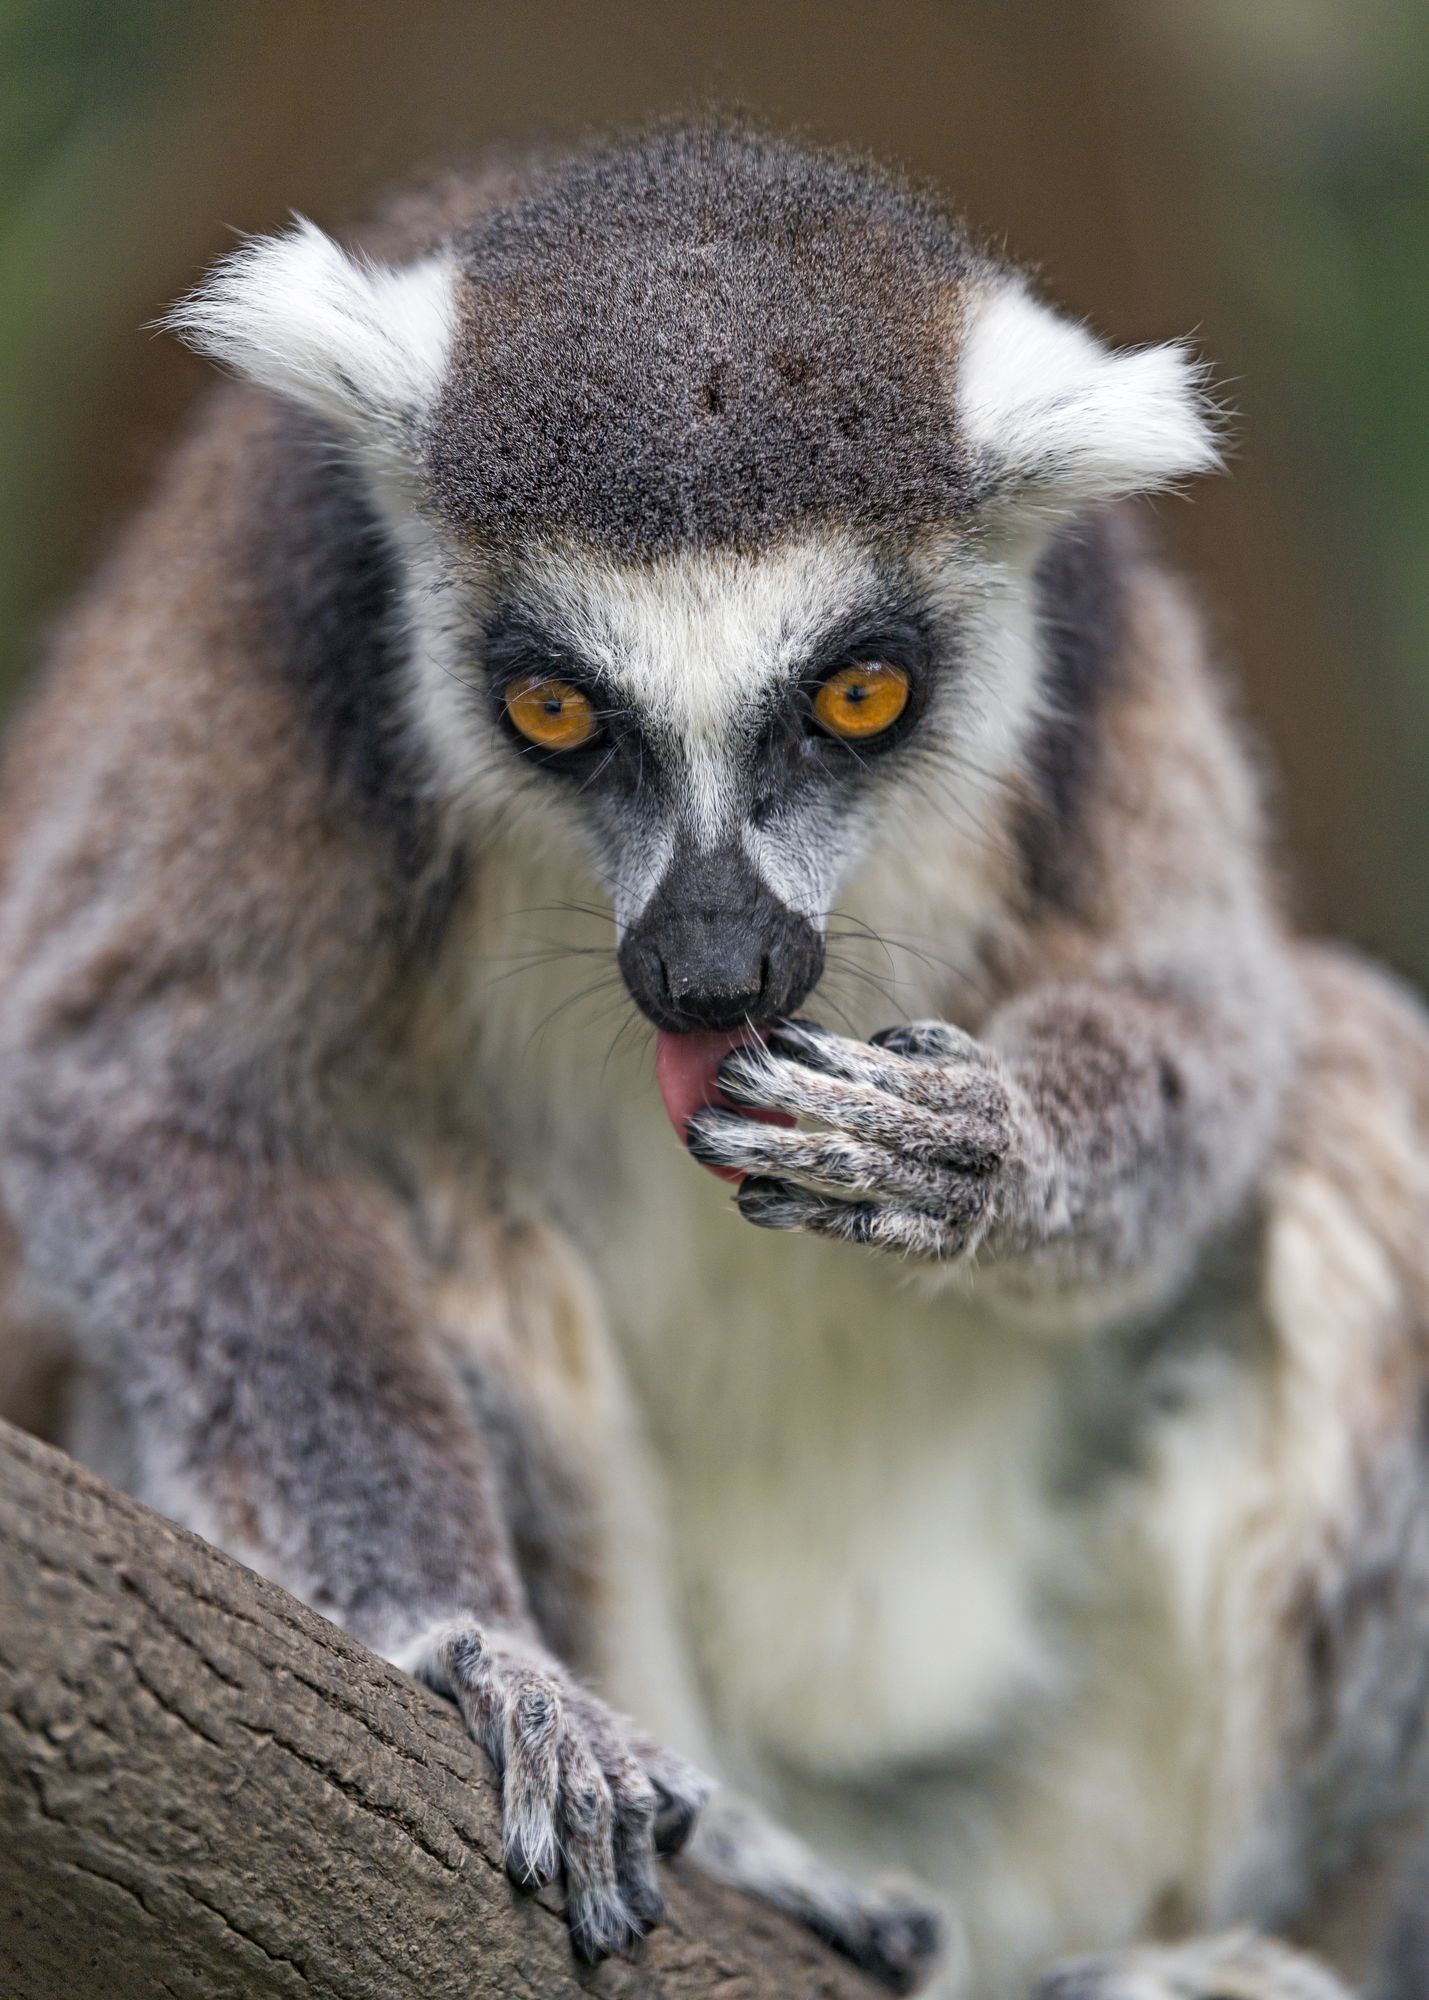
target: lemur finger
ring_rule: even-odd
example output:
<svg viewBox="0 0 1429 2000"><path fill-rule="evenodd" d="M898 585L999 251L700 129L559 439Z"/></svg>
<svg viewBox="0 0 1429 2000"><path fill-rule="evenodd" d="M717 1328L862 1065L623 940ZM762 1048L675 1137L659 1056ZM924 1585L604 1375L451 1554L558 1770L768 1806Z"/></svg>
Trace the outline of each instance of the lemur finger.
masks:
<svg viewBox="0 0 1429 2000"><path fill-rule="evenodd" d="M970 1239L970 1219L961 1220L890 1204L838 1201L781 1180L749 1178L741 1186L736 1201L742 1215L757 1226L777 1230L798 1230L898 1254L943 1262L964 1253Z"/></svg>
<svg viewBox="0 0 1429 2000"><path fill-rule="evenodd" d="M758 1123L738 1113L709 1108L691 1119L687 1132L687 1147L698 1162L747 1174L791 1177L842 1191L900 1200L933 1213L944 1212L956 1198L957 1170L899 1154L832 1131L810 1132Z"/></svg>
<svg viewBox="0 0 1429 2000"><path fill-rule="evenodd" d="M976 1038L961 1029L941 1020L927 1019L909 1023L896 1024L869 1037L872 1046L920 1063L931 1062L945 1065L980 1060L981 1050Z"/></svg>
<svg viewBox="0 0 1429 2000"><path fill-rule="evenodd" d="M896 1992L907 1994L923 1984L941 1950L941 1923L935 1910L862 1888L838 1875L785 1830L773 1824L747 1802L725 1792L700 1830L695 1852L699 1865L719 1879L732 1882L787 1912L825 1942Z"/></svg>
<svg viewBox="0 0 1429 2000"><path fill-rule="evenodd" d="M502 1779L504 1859L509 1875L521 1887L537 1887L554 1879L559 1861L555 1813L558 1778L558 1744L564 1718L560 1688L549 1674L493 1644L475 1625L459 1625L449 1632L435 1650L426 1678L457 1701L469 1732L487 1753Z"/></svg>
<svg viewBox="0 0 1429 2000"><path fill-rule="evenodd" d="M664 1900L655 1875L654 1831L658 1805L657 1791L631 1748L622 1726L601 1703L591 1700L578 1706L587 1742L609 1787L613 1809L612 1835L617 1879L632 1923L642 1936L661 1920L664 1913Z"/></svg>
<svg viewBox="0 0 1429 2000"><path fill-rule="evenodd" d="M628 1913L617 1875L614 1842L614 1802L602 1771L579 1726L564 1730L561 1745L560 1802L561 1843L565 1871L568 1921L573 1947L580 1958L593 1964L630 1947L638 1935Z"/></svg>
<svg viewBox="0 0 1429 2000"><path fill-rule="evenodd" d="M798 1911L806 1925L825 1942L897 1995L911 1994L923 1985L941 1949L942 1939L937 1919L931 1911L909 1906L867 1909Z"/></svg>
<svg viewBox="0 0 1429 2000"><path fill-rule="evenodd" d="M933 1020L891 1027L865 1041L840 1036L809 1020L797 1019L778 1024L766 1037L766 1045L776 1053L822 1070L915 1098L926 1095L934 1102L944 1102L937 1070L958 1063L982 1062L983 1052L974 1037L948 1024Z"/></svg>
<svg viewBox="0 0 1429 2000"><path fill-rule="evenodd" d="M659 1854L674 1855L685 1846L705 1805L715 1788L708 1776L674 1752L635 1732L628 1739L658 1795L653 1839Z"/></svg>
<svg viewBox="0 0 1429 2000"><path fill-rule="evenodd" d="M563 1720L563 1704L555 1684L545 1675L530 1671L514 1675L506 1694L504 1728L503 1817L504 1858L508 1874L518 1886L535 1888L555 1880L559 1867L556 1815L559 1774L559 1743Z"/></svg>
<svg viewBox="0 0 1429 2000"><path fill-rule="evenodd" d="M814 1069L756 1046L734 1052L722 1062L718 1075L720 1089L732 1102L783 1111L820 1122L899 1153L953 1166L965 1173L988 1173L1000 1163L1006 1149L1008 1133L1005 1103L998 1081L984 1070L942 1072L949 1095L946 1105L936 1110L870 1085ZM955 1095L951 1079L959 1079Z"/></svg>
<svg viewBox="0 0 1429 2000"><path fill-rule="evenodd" d="M430 1658L421 1669L422 1678L438 1691L455 1699L471 1736L481 1745L499 1773L504 1771L506 1758L505 1707L500 1669L495 1651L477 1627L460 1624L450 1629L434 1647Z"/></svg>
<svg viewBox="0 0 1429 2000"><path fill-rule="evenodd" d="M868 1043L835 1033L810 1020L797 1018L779 1023L767 1032L763 1046L773 1053L825 1073L898 1091L897 1066Z"/></svg>
<svg viewBox="0 0 1429 2000"><path fill-rule="evenodd" d="M628 1784L608 1770L607 1774L616 1800L614 1847L617 1879L634 1929L642 1936L661 1922L665 1913L664 1898L656 1876L656 1850L653 1839L657 1807L655 1791L636 1766L632 1764L633 1780Z"/></svg>

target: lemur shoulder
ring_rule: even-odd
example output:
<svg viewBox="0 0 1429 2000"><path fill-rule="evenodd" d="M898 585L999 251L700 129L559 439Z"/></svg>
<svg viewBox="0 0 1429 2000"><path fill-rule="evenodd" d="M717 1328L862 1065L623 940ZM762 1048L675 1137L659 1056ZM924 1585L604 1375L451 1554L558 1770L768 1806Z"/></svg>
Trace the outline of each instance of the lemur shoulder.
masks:
<svg viewBox="0 0 1429 2000"><path fill-rule="evenodd" d="M1291 934L1268 859L1256 778L1187 599L1128 502L1215 462L1198 369L1178 345L1118 353L1059 316L925 196L875 168L730 126L696 123L472 175L343 248L309 224L241 247L174 316L179 330L246 381L216 390L66 626L11 744L0 809L0 1195L14 1235L2 1378L59 1342L69 1367L58 1435L112 1478L251 1563L453 1698L503 1775L508 1865L523 1884L561 1877L579 1952L624 1951L661 1912L656 1853L677 1848L792 1910L893 1987L1086 2000L1307 2000L1389 1989L1385 1940L1429 1792L1429 1470L1425 1464L1429 1041L1420 1007L1375 969ZM927 1891L862 1886L891 1865Z"/></svg>

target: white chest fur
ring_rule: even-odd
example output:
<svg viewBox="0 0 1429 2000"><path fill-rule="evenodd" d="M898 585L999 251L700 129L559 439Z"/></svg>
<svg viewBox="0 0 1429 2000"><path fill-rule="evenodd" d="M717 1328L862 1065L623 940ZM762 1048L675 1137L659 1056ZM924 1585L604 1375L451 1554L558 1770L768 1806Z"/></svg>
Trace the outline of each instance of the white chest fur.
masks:
<svg viewBox="0 0 1429 2000"><path fill-rule="evenodd" d="M1029 1967L1062 1949L1108 1942L1140 1925L1167 1884L1215 1872L1224 1843L1205 1834L1205 1745L1218 1733L1215 1600L1225 1551L1240 1539L1248 1410L1241 1374L1188 1324L1186 1345L1211 1363L1163 1415L1147 1409L1130 1455L1114 1439L1101 1464L1078 1464L1135 1389L1108 1332L1040 1339L1000 1321L971 1288L930 1292L899 1266L854 1249L753 1229L737 1215L728 1189L683 1157L654 1090L648 1035L606 1057L631 1012L613 977L588 1005L563 1003L612 964L546 957L518 971L512 953L543 949L563 932L550 906L586 887L531 866L491 872L500 896L478 911L461 963L477 1060L470 1081L484 1142L530 1184L588 1255L662 1474L677 1613L725 1775L766 1796L824 1847L863 1867L893 1860L959 1893L987 1994L1024 1991ZM849 1031L939 1012L957 986L946 962L898 960L894 992L849 1009ZM917 933L920 916L884 884L852 909L891 932ZM679 1741L676 1708L658 1717L631 1680L630 1705ZM973 921L937 925L937 936L975 934ZM809 1010L832 1020L831 996L821 987ZM904 879L909 900L929 886Z"/></svg>
<svg viewBox="0 0 1429 2000"><path fill-rule="evenodd" d="M690 1187L667 1171L664 1189L651 1188L664 1242L681 1253L653 1282L609 1286L618 1326L665 1467L689 1627L705 1692L720 1731L735 1749L828 1775L849 1775L965 1748L1036 1682L1047 1656L1036 1630L1036 1585L1053 1529L1041 1488L1049 1389L1047 1370L941 1300L923 1300L892 1271L849 1249L749 1231L718 1184Z"/></svg>
<svg viewBox="0 0 1429 2000"><path fill-rule="evenodd" d="M588 962L508 979L509 954L552 930L552 921L488 915L480 947L491 968L481 1015L482 1087L503 1128L502 1143L589 1253L664 1475L683 1617L704 1695L729 1752L834 1776L955 1752L975 1740L1047 1671L1037 1626L1038 1580L1055 1558L1058 1522L1043 1479L1055 1384L1044 1353L1012 1340L965 1299L924 1294L899 1266L844 1247L755 1231L737 1215L728 1189L683 1157L654 1091L647 1043L605 1062L622 1013L593 1023L579 1004L533 1036L542 1015L591 976ZM876 1021L934 1011L931 995L913 990L876 1002ZM535 885L507 886L514 910L550 902Z"/></svg>

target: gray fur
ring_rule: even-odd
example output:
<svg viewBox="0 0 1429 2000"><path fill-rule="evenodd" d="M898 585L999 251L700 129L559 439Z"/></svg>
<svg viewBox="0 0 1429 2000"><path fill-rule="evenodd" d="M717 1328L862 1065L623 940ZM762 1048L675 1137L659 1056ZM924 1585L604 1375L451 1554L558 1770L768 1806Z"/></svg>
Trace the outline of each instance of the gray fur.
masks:
<svg viewBox="0 0 1429 2000"><path fill-rule="evenodd" d="M522 1636L460 1620L439 1636L417 1664L430 1685L455 1698L471 1731L503 1776L505 1853L508 1871L519 1886L535 1889L564 1874L572 1941L579 1956L592 1963L629 1948L663 1915L663 1902L653 1870L658 1819L675 1807L674 1829L661 1840L667 1851L682 1843L707 1790L697 1774L667 1753L648 1747L649 1769L630 1746L627 1727Z"/></svg>
<svg viewBox="0 0 1429 2000"><path fill-rule="evenodd" d="M427 435L425 457L437 506L460 529L497 548L565 536L631 559L691 544L763 547L793 526L826 519L899 535L962 515L974 491L975 469L951 422L949 299L980 263L960 228L931 200L871 165L774 140L754 130L714 123L672 127L553 164L525 197L484 217L461 239L462 323L454 369Z"/></svg>
<svg viewBox="0 0 1429 2000"><path fill-rule="evenodd" d="M711 1803L695 1834L691 1849L707 1872L747 1890L789 1913L895 1993L913 1992L923 1984L932 1965L956 1950L943 1917L923 1903L890 1889L879 1895L847 1881L741 1798L724 1791Z"/></svg>
<svg viewBox="0 0 1429 2000"><path fill-rule="evenodd" d="M1316 1963L1266 1939L1240 1933L1199 1941L1188 1947L1155 1948L1072 1963L1056 1969L1038 1984L1033 2000L1354 2000L1345 1986Z"/></svg>
<svg viewBox="0 0 1429 2000"><path fill-rule="evenodd" d="M1205 462L1181 369L1113 365L1088 405L1110 438L1068 435L1067 405L997 380L983 408L1010 411L1021 491L994 497L958 428L954 375L989 284L1023 298L940 211L862 164L709 124L660 132L480 184L408 245L435 250L416 277L349 261L311 230L244 255L189 323L334 430L240 390L217 400L61 642L61 660L11 754L0 844L0 1192L17 1247L11 1329L39 1299L96 1385L89 1436L152 1502L234 1548L460 1703L502 1774L508 1857L528 1887L562 1866L577 1949L589 1958L629 1947L660 1912L655 1858L691 1833L705 1784L690 1764L608 1706L582 1680L625 1640L641 1718L700 1755L700 1728L820 1839L894 1852L961 1898L975 2000L1019 1998L1036 1972L1084 1941L1113 1954L1052 1973L1049 1993L1270 2000L1336 1991L1288 1948L1195 1940L1240 1917L1295 1927L1394 1872L1389 1823L1422 1811L1426 1719L1423 1232L1429 1184L1429 1034L1364 971L1290 940L1266 862L1257 791L1192 619L1153 551L1088 496ZM900 1285L886 1263L743 1230L590 1036L559 946L496 971L524 911L604 895L612 948L594 953L621 1010L773 1032L725 1062L726 1107L699 1113L694 1148L749 1175L736 1199L748 1220L932 1266L940 1284ZM855 1887L768 1820L723 1810L704 1829L705 1861L792 1911L888 1984L928 1969L935 1926L923 1909ZM515 672L556 671L590 688L603 732L583 761L531 755L502 695ZM883 953L878 1038L778 1021L820 977L824 942ZM836 744L815 709L820 676L887 659L909 688L905 716L876 743ZM366 428L321 337L365 351L367 389L401 420ZM641 1551L658 1500L640 1474L644 1445L669 1485L670 1571ZM1033 351L1098 349L1032 311ZM1220 1758L1204 1794L1193 1711ZM1046 467L1095 470L1050 501ZM804 1120L796 1131L739 1118L768 1105Z"/></svg>

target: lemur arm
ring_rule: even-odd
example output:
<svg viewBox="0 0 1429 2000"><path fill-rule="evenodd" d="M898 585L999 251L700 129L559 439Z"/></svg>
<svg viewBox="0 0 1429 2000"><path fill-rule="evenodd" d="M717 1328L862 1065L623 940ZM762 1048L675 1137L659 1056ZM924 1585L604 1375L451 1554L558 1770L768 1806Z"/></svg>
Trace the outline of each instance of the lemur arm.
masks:
<svg viewBox="0 0 1429 2000"><path fill-rule="evenodd" d="M720 1081L733 1101L790 1111L825 1128L796 1134L713 1110L701 1114L692 1133L697 1157L749 1174L739 1196L744 1215L763 1226L811 1231L953 1266L975 1263L978 1287L1042 1298L1069 1323L1083 1294L1093 1323L1107 1323L1108 1294L1163 1288L1183 1273L1208 1231L1235 1211L1270 1143L1296 1044L1297 986L1264 860L1258 801L1207 673L1200 631L1174 587L1137 555L1123 580L1128 605L1118 657L1102 664L1112 685L1085 722L1079 814L1041 829L1052 889L1026 880L993 923L1007 940L976 1038L934 1019L858 1043L798 1023L727 1059Z"/></svg>
<svg viewBox="0 0 1429 2000"><path fill-rule="evenodd" d="M1158 975L1113 971L1035 987L1000 1008L984 1029L985 1048L1008 1089L1011 1133L1006 1159L1012 1184L993 1200L985 1241L999 1262L1017 1264L1022 1282L1093 1284L1178 1272L1207 1233L1237 1207L1270 1142L1294 1044L1286 973L1266 953L1265 991L1247 976L1225 981L1170 966Z"/></svg>
<svg viewBox="0 0 1429 2000"><path fill-rule="evenodd" d="M140 1497L222 1543L457 1701L473 1734L503 1773L508 1868L523 1885L552 1880L563 1862L574 1943L591 1959L624 1947L660 1915L654 1851L682 1840L701 1795L699 1780L676 1758L637 1738L541 1648L530 1619L483 1441L454 1374L424 1330L422 1275L400 1207L375 1180L316 1158L125 1078L86 1071L57 1086L53 1069L32 1087L9 1079L4 1198L26 1237L34 1278L59 1298L89 1360L117 1400Z"/></svg>
<svg viewBox="0 0 1429 2000"><path fill-rule="evenodd" d="M1005 1273L1023 1290L1045 1290L1065 1301L1069 1291L1137 1281L1180 1267L1207 1230L1230 1211L1259 1159L1274 1117L1284 1059L1252 1015L1220 1001L1129 976L1038 985L993 1013L979 1039L935 1020L891 1030L865 1045L801 1021L775 1031L766 1048L736 1052L721 1069L721 1087L733 1100L794 1113L824 1129L793 1132L716 1110L700 1114L692 1143L698 1157L747 1173L738 1201L747 1218L766 1227L799 1229L940 1262L979 1256L979 1279Z"/></svg>

